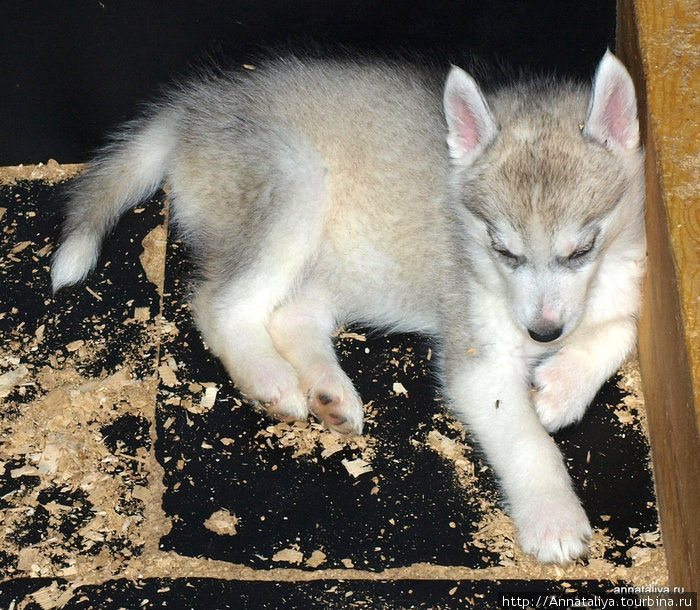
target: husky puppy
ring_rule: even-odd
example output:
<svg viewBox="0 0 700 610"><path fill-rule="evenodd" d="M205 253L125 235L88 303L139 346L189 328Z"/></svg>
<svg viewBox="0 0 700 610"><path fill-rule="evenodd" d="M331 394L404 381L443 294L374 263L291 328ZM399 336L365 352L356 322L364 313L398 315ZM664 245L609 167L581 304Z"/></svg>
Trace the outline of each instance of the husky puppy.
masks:
<svg viewBox="0 0 700 610"><path fill-rule="evenodd" d="M427 333L440 345L440 372L453 412L469 426L498 476L523 549L544 562L565 562L585 554L592 531L550 432L578 421L602 384L634 348L645 257L643 165L633 84L623 65L608 51L598 66L592 87L548 80L527 80L485 94L467 72L453 66L445 82L415 67L391 62L309 61L292 57L265 62L253 71L205 77L175 89L141 119L127 126L76 182L69 201L62 242L52 262L53 290L82 281L98 260L100 244L120 216L167 181L171 188L173 222L194 254L200 278L191 303L197 324L208 345L246 396L266 404L269 414L284 419L306 419L310 413L341 435L362 433L362 401L337 360L330 335L341 323L356 322L380 328Z"/></svg>

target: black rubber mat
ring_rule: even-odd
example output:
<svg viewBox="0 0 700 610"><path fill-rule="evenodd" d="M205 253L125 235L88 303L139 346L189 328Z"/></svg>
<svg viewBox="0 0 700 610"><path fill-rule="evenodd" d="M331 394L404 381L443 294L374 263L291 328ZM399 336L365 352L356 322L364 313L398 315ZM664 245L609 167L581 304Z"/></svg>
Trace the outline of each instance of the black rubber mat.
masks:
<svg viewBox="0 0 700 610"><path fill-rule="evenodd" d="M342 443L315 423L287 424L275 423L238 394L218 362L206 350L192 322L186 298L192 269L179 242L169 239L163 296L147 278L139 258L143 238L163 221L162 195L127 215L107 241L97 269L86 284L52 297L48 273L50 251L58 235L57 186L35 179L0 187L3 262L0 271L0 333L5 356L0 374L26 366L25 382L12 387L0 407L2 433L12 435L15 423L44 392L41 375L61 373L69 359L83 377L104 380L128 367L131 379L160 377L153 391L155 414L116 411L95 429L105 456L98 474L120 480L129 492L115 500L130 522L124 533L88 537L85 526L97 513L94 497L85 489L41 478L30 452L0 453L0 510L7 519L0 557L0 607L43 608L31 594L55 584L54 599L76 582L60 574L72 565L66 556L104 558L101 583L73 588L67 608L500 608L499 595L509 592L603 591L612 585L608 580L565 578L567 582L527 578L458 580L436 575L433 567L482 570L518 565L513 553L479 535L501 507L496 482L468 434L446 411L431 370L432 344L417 335L374 335L361 328L343 329L336 342L343 366L357 386L367 407L364 438ZM623 568L633 565L636 549L656 546L652 535L640 541L638 533L658 530L648 445L640 427L619 418L613 407L625 399L614 378L606 384L581 424L556 436L593 526L606 532L607 543L595 560ZM154 551L182 558L213 560L253 571L241 577L183 578L154 567L151 573L122 578L136 557L147 567ZM170 524L153 550L128 533L149 528L147 508L135 490L154 487L156 472L139 463L154 453L165 488L155 496ZM27 549L47 554L56 544L65 550L33 569ZM395 568L410 568L410 578L389 571ZM133 456L136 461L115 463L113 456ZM505 532L506 547L513 549L512 533ZM150 324L135 323L137 309ZM224 516L224 525L212 523L215 516Z"/></svg>

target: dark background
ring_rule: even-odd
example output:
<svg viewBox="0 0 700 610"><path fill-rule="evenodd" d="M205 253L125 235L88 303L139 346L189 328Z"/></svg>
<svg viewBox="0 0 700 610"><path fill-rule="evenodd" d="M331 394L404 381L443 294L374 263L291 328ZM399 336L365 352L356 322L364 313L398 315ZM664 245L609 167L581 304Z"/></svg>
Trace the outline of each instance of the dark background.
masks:
<svg viewBox="0 0 700 610"><path fill-rule="evenodd" d="M152 99L160 86L212 56L234 65L246 61L263 46L283 44L303 48L313 42L323 52L339 45L367 52L417 51L442 60L458 62L471 53L490 61L504 61L516 68L527 67L588 78L606 47L614 44L615 0L420 0L211 0L207 1L89 0L30 1L5 0L0 8L0 166L44 162L53 157L61 163L84 162L112 128L137 114L139 103Z"/></svg>

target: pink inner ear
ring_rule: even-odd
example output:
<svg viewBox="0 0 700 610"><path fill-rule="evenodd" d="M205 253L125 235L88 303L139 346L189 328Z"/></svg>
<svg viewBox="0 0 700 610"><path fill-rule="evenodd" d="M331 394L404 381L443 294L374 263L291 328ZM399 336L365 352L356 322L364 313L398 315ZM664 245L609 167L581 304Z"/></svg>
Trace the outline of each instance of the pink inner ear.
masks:
<svg viewBox="0 0 700 610"><path fill-rule="evenodd" d="M459 131L460 137L464 143L465 147L471 150L475 149L479 143L479 131L478 126L473 115L468 112L465 112L463 117L460 117L459 126Z"/></svg>
<svg viewBox="0 0 700 610"><path fill-rule="evenodd" d="M604 121L610 132L610 135L619 143L626 144L630 136L629 132L630 126L629 105L624 92L624 87L616 85L613 89L608 98L604 114Z"/></svg>
<svg viewBox="0 0 700 610"><path fill-rule="evenodd" d="M464 148L469 151L476 149L480 142L480 132L478 123L472 109L460 98L452 99L452 105L455 111L454 114L457 120L457 133Z"/></svg>

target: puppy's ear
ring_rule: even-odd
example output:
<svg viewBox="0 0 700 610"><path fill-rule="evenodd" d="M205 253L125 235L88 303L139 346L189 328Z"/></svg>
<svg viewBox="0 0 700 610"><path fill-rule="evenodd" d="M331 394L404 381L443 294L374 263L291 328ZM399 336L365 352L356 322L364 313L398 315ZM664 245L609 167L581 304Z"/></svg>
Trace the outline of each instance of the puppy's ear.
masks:
<svg viewBox="0 0 700 610"><path fill-rule="evenodd" d="M443 101L448 130L447 142L450 156L454 164L467 166L474 162L485 149L496 137L498 133L498 127L483 95L473 78L458 67L453 66L448 76L445 87Z"/></svg>
<svg viewBox="0 0 700 610"><path fill-rule="evenodd" d="M635 150L640 146L635 89L631 78L623 64L608 50L599 64L594 78L593 89L583 135L592 141L610 150Z"/></svg>

